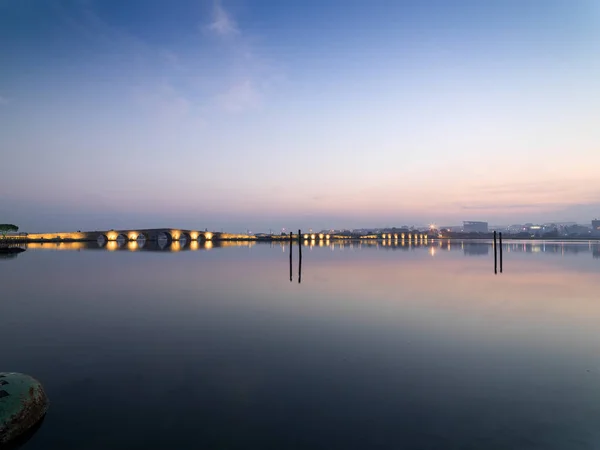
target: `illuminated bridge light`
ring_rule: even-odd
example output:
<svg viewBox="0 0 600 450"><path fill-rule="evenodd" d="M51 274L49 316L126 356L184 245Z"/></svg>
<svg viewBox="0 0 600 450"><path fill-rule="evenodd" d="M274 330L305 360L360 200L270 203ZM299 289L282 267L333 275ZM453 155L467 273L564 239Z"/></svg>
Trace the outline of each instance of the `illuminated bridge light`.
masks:
<svg viewBox="0 0 600 450"><path fill-rule="evenodd" d="M315 234L311 234L311 240L315 240L316 236Z"/></svg>
<svg viewBox="0 0 600 450"><path fill-rule="evenodd" d="M304 234L304 239L308 239L309 237L309 235L308 234Z"/></svg>
<svg viewBox="0 0 600 450"><path fill-rule="evenodd" d="M213 237L213 233L211 232L206 232L205 234L205 238L207 241L211 241ZM212 249L212 246L211 247Z"/></svg>
<svg viewBox="0 0 600 450"><path fill-rule="evenodd" d="M321 241L324 237L324 234L322 233L319 234L319 238Z"/></svg>

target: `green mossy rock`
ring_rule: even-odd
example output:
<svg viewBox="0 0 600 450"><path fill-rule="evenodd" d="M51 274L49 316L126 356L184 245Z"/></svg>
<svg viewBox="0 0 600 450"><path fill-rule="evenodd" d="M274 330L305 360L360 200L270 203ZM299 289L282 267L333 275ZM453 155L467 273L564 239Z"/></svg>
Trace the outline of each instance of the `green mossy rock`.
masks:
<svg viewBox="0 0 600 450"><path fill-rule="evenodd" d="M48 399L40 382L32 377L23 374L6 372L0 372L0 444L4 444L16 438L26 432L40 421L45 415L48 408Z"/></svg>

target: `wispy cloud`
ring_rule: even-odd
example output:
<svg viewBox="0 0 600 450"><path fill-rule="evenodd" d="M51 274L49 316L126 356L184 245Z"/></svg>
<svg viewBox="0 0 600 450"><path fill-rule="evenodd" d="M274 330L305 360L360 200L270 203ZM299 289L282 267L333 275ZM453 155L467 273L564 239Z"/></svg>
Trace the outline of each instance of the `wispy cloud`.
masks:
<svg viewBox="0 0 600 450"><path fill-rule="evenodd" d="M261 98L261 96L259 92L250 80L244 80L244 81L234 84L224 93L218 97L218 101L221 107L226 111L235 113L244 111L259 106Z"/></svg>
<svg viewBox="0 0 600 450"><path fill-rule="evenodd" d="M220 0L215 0L213 10L213 21L208 25L208 29L219 36L225 37L239 34L240 32L236 23L223 7Z"/></svg>
<svg viewBox="0 0 600 450"><path fill-rule="evenodd" d="M201 50L187 49L174 49L168 46L150 43L137 35L131 30L113 25L97 12L92 1L80 0L77 8L57 7L57 12L65 24L75 30L81 38L106 50L97 54L112 57L111 49L120 49L120 53L131 56L126 61L130 87L137 104L143 107L147 114L153 114L158 118L179 118L203 120L196 114L205 116L209 107L229 113L238 113L254 109L262 103L265 92L272 88L274 73L272 66L264 61L252 44L252 39L238 27L235 19L220 0L213 0L210 21L204 20L200 29L219 39L222 70L203 79L203 75L197 71L197 61L204 56ZM102 67L112 67L107 64ZM118 63L124 62L119 58Z"/></svg>
<svg viewBox="0 0 600 450"><path fill-rule="evenodd" d="M495 211L499 209L506 210L522 209L533 210L531 211L541 209L546 210L548 209L565 207L568 203L544 203L540 204L536 203L513 203L515 204L487 205L462 205L461 208L463 210L482 211Z"/></svg>
<svg viewBox="0 0 600 450"><path fill-rule="evenodd" d="M167 82L161 82L163 83L139 86L134 89L136 99L143 108L163 118L179 119L188 115L191 110L191 103L170 84Z"/></svg>
<svg viewBox="0 0 600 450"><path fill-rule="evenodd" d="M254 109L261 104L266 90L270 88L275 78L274 70L271 64L267 64L257 53L252 43L253 39L246 34L238 25L233 17L223 5L221 0L214 0L212 12L212 22L205 27L210 33L222 39L225 43L223 56L231 64L229 72L223 78L226 82L215 96L216 105L223 111L231 113L240 113L250 109Z"/></svg>
<svg viewBox="0 0 600 450"><path fill-rule="evenodd" d="M186 70L184 56L163 45L154 45L139 37L128 29L115 26L103 18L96 10L92 1L80 0L77 7L70 8L57 6L57 10L60 18L84 39L96 46L104 47L108 51L99 53L112 57L112 49L119 49L119 53L128 55L127 61L119 60L121 70L127 69L127 84L134 101L148 117L169 122L187 120L196 123L203 123L202 118L195 116L199 108L195 105L185 80Z"/></svg>
<svg viewBox="0 0 600 450"><path fill-rule="evenodd" d="M184 70L184 65L179 55L173 51L167 49L163 49L159 51L162 62L166 64L168 68L178 71Z"/></svg>

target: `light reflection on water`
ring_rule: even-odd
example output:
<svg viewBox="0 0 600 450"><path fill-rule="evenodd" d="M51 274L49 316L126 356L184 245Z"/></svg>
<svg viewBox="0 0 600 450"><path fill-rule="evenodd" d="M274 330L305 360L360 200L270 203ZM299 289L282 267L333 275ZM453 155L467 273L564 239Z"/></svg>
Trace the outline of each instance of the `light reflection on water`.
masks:
<svg viewBox="0 0 600 450"><path fill-rule="evenodd" d="M65 448L347 448L594 448L600 441L600 264L598 243L504 242L504 275L494 276L491 243L430 241L426 244L392 239L381 241L307 243L302 252L301 284L298 246L279 243L174 242L162 248L156 242L92 243L58 243L30 244L27 251L1 264L0 341L4 343L0 370L26 372L42 380L53 403L43 426L27 444L26 449Z"/></svg>

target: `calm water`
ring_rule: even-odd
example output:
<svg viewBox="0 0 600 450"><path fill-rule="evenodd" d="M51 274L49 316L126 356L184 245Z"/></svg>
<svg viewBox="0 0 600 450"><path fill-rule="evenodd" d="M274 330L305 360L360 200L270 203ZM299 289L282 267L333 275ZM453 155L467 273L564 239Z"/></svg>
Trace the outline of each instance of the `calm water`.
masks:
<svg viewBox="0 0 600 450"><path fill-rule="evenodd" d="M456 449L600 449L600 247L596 243L542 244L504 244L504 273L495 275L490 243L458 243L421 246L361 245L303 247L302 278L298 283L298 247L293 247L293 265L290 282L289 247L263 244L172 252L129 249L87 249L79 244L30 248L16 258L0 259L0 371L26 372L42 380L52 403L44 423L23 449Z"/></svg>

